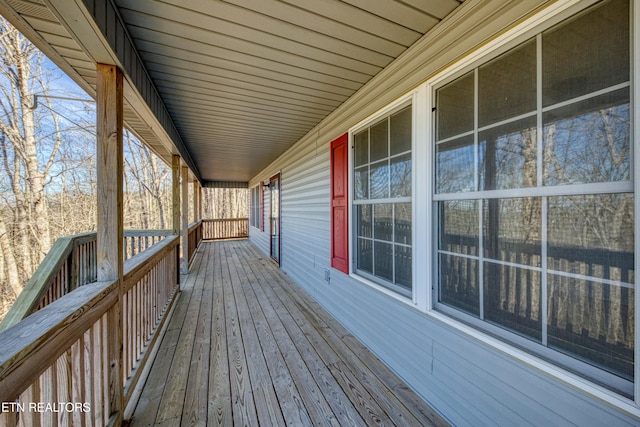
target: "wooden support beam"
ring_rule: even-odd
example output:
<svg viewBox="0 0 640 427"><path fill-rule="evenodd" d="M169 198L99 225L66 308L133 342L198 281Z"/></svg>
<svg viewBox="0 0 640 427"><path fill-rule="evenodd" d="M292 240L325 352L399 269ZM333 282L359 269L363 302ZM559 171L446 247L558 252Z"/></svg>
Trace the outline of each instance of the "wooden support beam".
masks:
<svg viewBox="0 0 640 427"><path fill-rule="evenodd" d="M200 187L199 183L196 179L193 183L193 192L194 214L194 222L199 220L201 219L200 204Z"/></svg>
<svg viewBox="0 0 640 427"><path fill-rule="evenodd" d="M123 271L123 86L122 73L114 66L97 64L97 198L97 237L98 247L97 251L98 281L112 281L122 277Z"/></svg>
<svg viewBox="0 0 640 427"><path fill-rule="evenodd" d="M198 189L199 187L198 196L199 204L198 217L199 219L203 219L203 188L201 184L199 182L198 185Z"/></svg>
<svg viewBox="0 0 640 427"><path fill-rule="evenodd" d="M180 208L181 204L180 199L180 162L181 164L180 156L176 155L173 155L172 160L172 227L174 235L180 235Z"/></svg>
<svg viewBox="0 0 640 427"><path fill-rule="evenodd" d="M180 267L181 265L181 274L188 274L188 226L189 222L188 219L189 213L188 182L188 176L189 170L187 166L183 164L181 171L181 180L182 204L181 208L182 212L181 235L181 254L182 252Z"/></svg>
<svg viewBox="0 0 640 427"><path fill-rule="evenodd" d="M115 65L98 64L96 84L97 113L96 120L97 148L97 277L98 281L118 281L118 301L107 317L107 355L109 362L108 408L110 417L114 417L118 426L122 418L123 409L122 326L122 290L124 266L123 241L123 74Z"/></svg>

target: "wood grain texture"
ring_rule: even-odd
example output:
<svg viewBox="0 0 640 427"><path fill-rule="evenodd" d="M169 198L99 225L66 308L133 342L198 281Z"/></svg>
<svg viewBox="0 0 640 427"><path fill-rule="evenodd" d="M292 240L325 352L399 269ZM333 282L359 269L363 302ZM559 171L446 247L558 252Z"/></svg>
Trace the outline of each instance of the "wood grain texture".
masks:
<svg viewBox="0 0 640 427"><path fill-rule="evenodd" d="M40 374L60 355L69 348L83 335L87 328L99 319L117 300L117 282L99 282L98 283L84 286L62 299L58 300L24 320L18 325L2 332L0 341L4 344L0 347L0 401L12 401L27 386L37 379Z"/></svg>
<svg viewBox="0 0 640 427"><path fill-rule="evenodd" d="M327 313L246 240L204 242L197 253L180 299L131 421L131 426L154 425L197 425L220 426L247 425L330 425L340 426L415 425L430 426L447 424L435 412Z"/></svg>
<svg viewBox="0 0 640 427"><path fill-rule="evenodd" d="M308 425L312 424L292 376L285 362L285 357L278 347L278 340L272 330L271 323L274 319L267 320L265 313L260 305L260 300L252 288L258 284L258 279L249 265L245 263L243 267L248 280L248 286L243 287L249 308L254 321L256 331L267 365L268 370L273 382L273 386L277 394L284 419L287 425Z"/></svg>
<svg viewBox="0 0 640 427"><path fill-rule="evenodd" d="M192 184L193 186L193 204L194 210L193 208L194 215L193 222L197 221L201 219L202 215L201 216L200 203L201 190L200 183L195 179Z"/></svg>
<svg viewBox="0 0 640 427"><path fill-rule="evenodd" d="M123 171L123 77L122 73L115 65L97 64L96 121L97 146L96 151L97 181L97 251L98 281L115 280L122 277L123 269Z"/></svg>
<svg viewBox="0 0 640 427"><path fill-rule="evenodd" d="M238 313L232 288L234 286L229 270L229 263L231 259L223 251L221 255L222 283L224 287L225 323L227 330L227 346L229 365L229 378L231 387L233 424L242 425L257 425L258 422L255 405L251 391L251 386L241 329L239 324Z"/></svg>
<svg viewBox="0 0 640 427"><path fill-rule="evenodd" d="M107 384L108 396L105 400L109 417L112 413L117 414L116 421L121 417L123 406L123 342L121 318L123 294L122 287L122 279L124 271L123 180L123 75L116 65L96 64L96 125L97 143L96 152L97 174L97 243L96 256L98 281L118 280L118 302L108 312L106 331L107 338L106 345L108 364Z"/></svg>
<svg viewBox="0 0 640 427"><path fill-rule="evenodd" d="M222 279L222 262L219 256L213 256L213 295L213 306L211 322L211 342L209 380L209 399L207 421L211 426L232 426L231 394L230 389L228 360L226 351L227 343L225 320L224 291L221 285ZM221 246L216 246L205 252L206 255L215 255L216 250L220 250Z"/></svg>
<svg viewBox="0 0 640 427"><path fill-rule="evenodd" d="M186 386L185 401L182 420L182 425L195 426L205 426L208 408L208 383L210 352L211 322L213 299L213 287L205 285L206 276L213 273L212 259L200 257L197 267L194 271L196 282L194 286L202 288L199 316L205 322L198 322L196 327L194 344L189 372Z"/></svg>
<svg viewBox="0 0 640 427"><path fill-rule="evenodd" d="M236 251L227 251L228 264L232 283L241 284L241 286L232 286L240 326L242 331L248 370L251 381L251 387L258 417L262 423L274 426L280 426L285 424L268 370L264 356L247 302L243 289L248 283Z"/></svg>
<svg viewBox="0 0 640 427"><path fill-rule="evenodd" d="M187 166L183 165L181 168L181 222L180 226L181 244L181 261L180 265L182 274L188 274L188 228L189 220L188 222L189 209L188 186L189 170Z"/></svg>
<svg viewBox="0 0 640 427"><path fill-rule="evenodd" d="M181 220L180 211L181 207L180 196L180 168L181 160L179 155L173 155L172 160L172 224L173 234L178 235L180 234Z"/></svg>

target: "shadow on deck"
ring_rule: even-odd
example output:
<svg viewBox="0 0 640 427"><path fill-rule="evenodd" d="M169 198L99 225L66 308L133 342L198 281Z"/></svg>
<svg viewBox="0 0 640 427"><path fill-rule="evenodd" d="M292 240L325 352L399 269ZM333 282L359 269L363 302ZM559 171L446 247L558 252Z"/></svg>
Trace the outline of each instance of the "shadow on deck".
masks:
<svg viewBox="0 0 640 427"><path fill-rule="evenodd" d="M294 425L298 426L319 425L349 426L366 425L447 425L435 412L344 328L246 240L202 243L201 244L141 395L131 421L131 426L156 425L234 425L263 426Z"/></svg>

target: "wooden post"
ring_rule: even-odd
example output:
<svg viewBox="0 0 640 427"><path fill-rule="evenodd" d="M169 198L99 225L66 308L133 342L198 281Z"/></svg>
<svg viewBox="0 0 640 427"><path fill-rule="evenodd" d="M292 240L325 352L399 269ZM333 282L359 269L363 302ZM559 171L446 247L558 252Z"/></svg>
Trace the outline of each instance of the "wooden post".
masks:
<svg viewBox="0 0 640 427"><path fill-rule="evenodd" d="M182 179L181 186L182 192L181 196L182 206L181 208L182 212L181 219L182 217L181 230L181 254L182 252L180 268L182 274L187 274L188 272L188 229L189 204L188 193L188 174L189 170L187 166L183 164L182 168L181 179Z"/></svg>
<svg viewBox="0 0 640 427"><path fill-rule="evenodd" d="M96 126L97 142L96 153L97 157L97 248L96 252L98 281L119 281L119 297L118 302L108 315L107 334L107 345L109 392L108 401L104 404L109 410L108 417L116 420L115 424L119 425L123 417L122 324L121 315L122 311L123 261L123 89L123 74L117 67L112 65L98 64L96 86L97 112Z"/></svg>
<svg viewBox="0 0 640 427"><path fill-rule="evenodd" d="M181 161L179 155L173 155L172 160L172 226L174 235L180 235L180 208L181 204L180 199L180 165Z"/></svg>
<svg viewBox="0 0 640 427"><path fill-rule="evenodd" d="M202 203L203 195L203 189L200 183L198 183L198 219L203 219L203 201Z"/></svg>
<svg viewBox="0 0 640 427"><path fill-rule="evenodd" d="M194 221L197 221L201 219L200 212L200 188L199 183L196 178L193 183L193 192L194 214Z"/></svg>
<svg viewBox="0 0 640 427"><path fill-rule="evenodd" d="M181 160L178 155L173 155L172 158L172 226L174 235L180 235L180 205L181 207L180 198L180 166ZM176 252L176 267L178 283L180 283L181 279L179 270L181 257L181 249L180 246Z"/></svg>

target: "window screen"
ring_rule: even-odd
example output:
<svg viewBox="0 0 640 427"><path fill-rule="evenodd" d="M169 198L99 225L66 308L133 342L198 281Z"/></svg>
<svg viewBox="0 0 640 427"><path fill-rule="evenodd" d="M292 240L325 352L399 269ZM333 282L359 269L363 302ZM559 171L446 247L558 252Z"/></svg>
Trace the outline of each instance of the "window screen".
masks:
<svg viewBox="0 0 640 427"><path fill-rule="evenodd" d="M355 268L357 273L406 296L411 296L412 288L412 151L412 107L409 105L355 133L353 137L354 145L353 168L354 195L353 199Z"/></svg>
<svg viewBox="0 0 640 427"><path fill-rule="evenodd" d="M563 354L627 381L634 381L634 195L631 181L630 62L629 2L622 0L612 0L598 5L542 33L436 89L435 176L437 284L435 292L436 306L491 330L506 331L502 336L525 338L534 350L544 348L544 355ZM619 391L631 394L632 386Z"/></svg>

